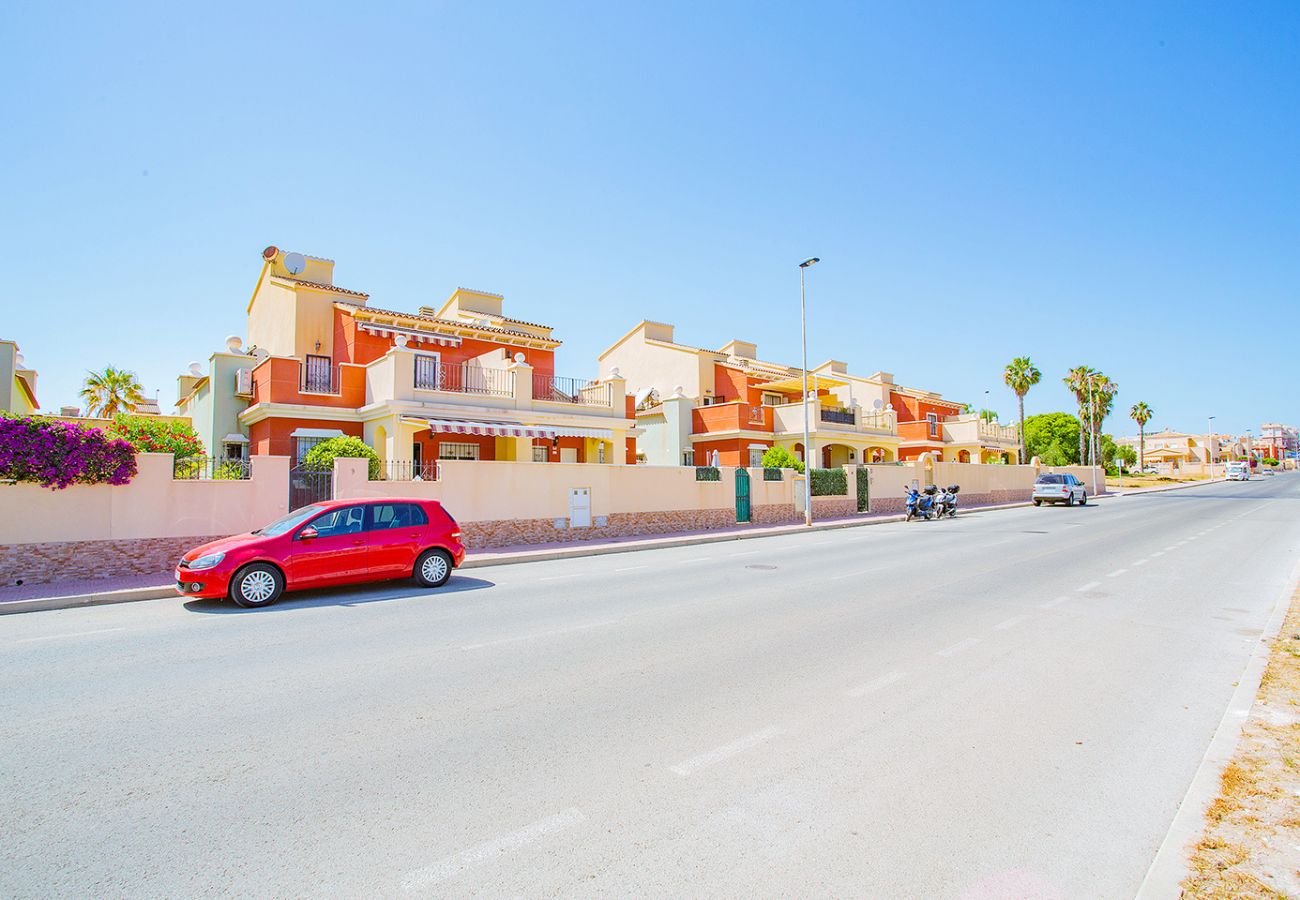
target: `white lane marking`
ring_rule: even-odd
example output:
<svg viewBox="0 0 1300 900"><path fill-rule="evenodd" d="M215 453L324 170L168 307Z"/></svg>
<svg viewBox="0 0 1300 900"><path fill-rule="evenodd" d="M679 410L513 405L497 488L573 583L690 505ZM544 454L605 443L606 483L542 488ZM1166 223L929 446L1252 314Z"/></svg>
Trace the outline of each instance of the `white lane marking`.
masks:
<svg viewBox="0 0 1300 900"><path fill-rule="evenodd" d="M905 673L899 672L892 672L867 683L851 689L846 692L849 697L861 697L897 682L903 678Z"/></svg>
<svg viewBox="0 0 1300 900"><path fill-rule="evenodd" d="M462 646L462 650L469 651L503 644L512 643L539 638L561 635L608 625L616 624L618 620L603 620L595 622L564 628L483 642Z"/></svg>
<svg viewBox="0 0 1300 900"><path fill-rule="evenodd" d="M572 578L581 577L585 573L573 573L571 574L547 576L536 579L539 581L549 581Z"/></svg>
<svg viewBox="0 0 1300 900"><path fill-rule="evenodd" d="M89 631L59 634L19 639L13 642L16 644L67 638L72 638L105 633L124 631L125 627L118 627L114 628L98 629Z"/></svg>
<svg viewBox="0 0 1300 900"><path fill-rule="evenodd" d="M516 831L476 845L426 867L412 871L402 880L402 889L407 893L419 890L457 875L467 868L500 856L562 830L583 823L587 817L577 808L570 808L552 816L534 822Z"/></svg>
<svg viewBox="0 0 1300 900"><path fill-rule="evenodd" d="M1068 597L1064 595L1056 597L1052 600L1039 604L1039 608L1044 609L1050 609L1055 607L1066 601Z"/></svg>
<svg viewBox="0 0 1300 900"><path fill-rule="evenodd" d="M1150 554L1150 558L1156 558L1164 555L1164 551L1155 551Z"/></svg>
<svg viewBox="0 0 1300 900"><path fill-rule="evenodd" d="M937 656L950 657L970 648L979 643L979 639L972 637L963 640L942 650L936 652Z"/></svg>
<svg viewBox="0 0 1300 900"><path fill-rule="evenodd" d="M649 568L649 565L639 565L635 566L616 568L613 572L618 573L639 570Z"/></svg>
<svg viewBox="0 0 1300 900"><path fill-rule="evenodd" d="M1122 568L1109 573L1108 573L1106 577L1113 578L1118 577L1128 572L1128 568Z"/></svg>
<svg viewBox="0 0 1300 900"><path fill-rule="evenodd" d="M1131 563L1131 566L1135 567L1149 562L1149 558L1141 558Z"/></svg>
<svg viewBox="0 0 1300 900"><path fill-rule="evenodd" d="M1091 581L1075 589L1078 592L1085 592L1099 587L1101 583L1098 581Z"/></svg>
<svg viewBox="0 0 1300 900"><path fill-rule="evenodd" d="M762 550L755 550L751 551L747 551L739 553L730 554L731 558L758 555L766 551Z"/></svg>
<svg viewBox="0 0 1300 900"><path fill-rule="evenodd" d="M1021 615L1016 615L994 626L994 629L1001 630L1007 630L1026 620L1027 616Z"/></svg>
<svg viewBox="0 0 1300 900"><path fill-rule="evenodd" d="M1164 548L1164 552L1168 552L1177 549L1178 545L1176 544Z"/></svg>
<svg viewBox="0 0 1300 900"><path fill-rule="evenodd" d="M781 732L775 725L763 729L711 750L670 767L670 771L684 777L695 771L715 764L730 757L743 752L769 740Z"/></svg>

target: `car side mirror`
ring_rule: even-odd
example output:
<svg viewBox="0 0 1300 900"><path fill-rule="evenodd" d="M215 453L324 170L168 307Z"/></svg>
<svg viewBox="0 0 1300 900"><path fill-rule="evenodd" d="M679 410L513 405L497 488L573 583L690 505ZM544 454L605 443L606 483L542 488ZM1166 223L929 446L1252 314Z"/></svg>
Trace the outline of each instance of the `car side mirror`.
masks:
<svg viewBox="0 0 1300 900"><path fill-rule="evenodd" d="M298 540L308 540L318 538L318 532L314 527L308 526L299 531L297 537Z"/></svg>

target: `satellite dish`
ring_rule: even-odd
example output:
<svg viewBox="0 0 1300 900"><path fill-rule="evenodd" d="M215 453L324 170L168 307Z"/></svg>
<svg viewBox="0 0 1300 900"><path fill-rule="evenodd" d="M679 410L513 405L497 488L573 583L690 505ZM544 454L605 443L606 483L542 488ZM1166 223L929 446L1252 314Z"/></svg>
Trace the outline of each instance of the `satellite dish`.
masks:
<svg viewBox="0 0 1300 900"><path fill-rule="evenodd" d="M242 341L240 337L236 335L231 335L226 338L225 343L228 351L233 354L237 354L242 353Z"/></svg>
<svg viewBox="0 0 1300 900"><path fill-rule="evenodd" d="M279 253L278 248L272 245L265 248L262 253L264 260L269 261L273 261Z"/></svg>
<svg viewBox="0 0 1300 900"><path fill-rule="evenodd" d="M263 348L257 347L252 350L251 355L258 360L266 359L270 355L268 351Z"/></svg>
<svg viewBox="0 0 1300 900"><path fill-rule="evenodd" d="M301 253L292 252L285 255L283 263L286 269L289 273L295 275L300 273L306 268L306 259Z"/></svg>
<svg viewBox="0 0 1300 900"><path fill-rule="evenodd" d="M194 377L202 377L203 374L201 364L196 361L189 364L189 374Z"/></svg>
<svg viewBox="0 0 1300 900"><path fill-rule="evenodd" d="M879 410L883 408L883 402L879 399L875 399L872 404L874 409Z"/></svg>

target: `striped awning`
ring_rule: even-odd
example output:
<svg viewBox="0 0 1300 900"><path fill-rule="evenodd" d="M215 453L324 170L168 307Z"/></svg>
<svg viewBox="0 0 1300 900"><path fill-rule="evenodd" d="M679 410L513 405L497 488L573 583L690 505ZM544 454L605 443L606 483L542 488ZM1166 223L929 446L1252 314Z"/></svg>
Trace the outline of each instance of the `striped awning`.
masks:
<svg viewBox="0 0 1300 900"><path fill-rule="evenodd" d="M364 332L382 337L391 337L397 335L404 335L417 342L452 347L461 345L461 339L457 336L366 322L362 322L357 325Z"/></svg>
<svg viewBox="0 0 1300 900"><path fill-rule="evenodd" d="M560 426L526 425L514 423L440 419L408 416L402 418L405 422L427 426L432 432L494 436L540 438L579 437L613 440L613 432L607 429Z"/></svg>

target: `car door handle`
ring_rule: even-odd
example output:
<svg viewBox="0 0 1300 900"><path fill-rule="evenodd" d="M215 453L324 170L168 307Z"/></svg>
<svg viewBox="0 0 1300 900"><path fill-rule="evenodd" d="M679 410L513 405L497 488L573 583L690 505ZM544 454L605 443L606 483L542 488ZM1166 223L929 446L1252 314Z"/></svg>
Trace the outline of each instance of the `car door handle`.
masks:
<svg viewBox="0 0 1300 900"><path fill-rule="evenodd" d="M365 543L365 539L359 538L353 541L353 546L359 546Z"/></svg>

